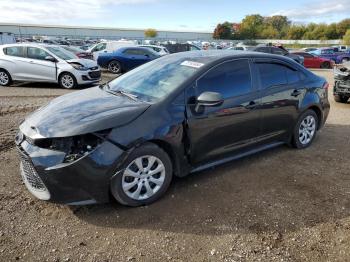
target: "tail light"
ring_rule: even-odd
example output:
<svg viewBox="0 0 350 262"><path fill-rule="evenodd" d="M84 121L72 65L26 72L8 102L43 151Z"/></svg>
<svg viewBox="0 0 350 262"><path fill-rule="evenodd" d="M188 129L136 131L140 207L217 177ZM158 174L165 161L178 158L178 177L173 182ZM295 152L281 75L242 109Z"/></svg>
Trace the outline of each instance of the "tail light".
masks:
<svg viewBox="0 0 350 262"><path fill-rule="evenodd" d="M329 83L327 82L326 81L323 85L323 90L324 88L327 92L329 88Z"/></svg>

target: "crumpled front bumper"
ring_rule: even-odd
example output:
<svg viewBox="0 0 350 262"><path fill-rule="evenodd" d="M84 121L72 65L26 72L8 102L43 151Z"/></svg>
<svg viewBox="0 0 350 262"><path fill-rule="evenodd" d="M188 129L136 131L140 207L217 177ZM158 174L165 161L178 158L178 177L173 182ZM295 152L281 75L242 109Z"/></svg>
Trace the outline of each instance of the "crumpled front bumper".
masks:
<svg viewBox="0 0 350 262"><path fill-rule="evenodd" d="M74 205L85 204L102 203L110 201L110 179L115 173L120 162L123 157L124 151L109 141L105 141L99 145L91 152L76 161L69 163L62 163L66 153L38 147L25 140L17 145L21 161L21 173L25 184L29 191L35 196L40 199L58 203Z"/></svg>

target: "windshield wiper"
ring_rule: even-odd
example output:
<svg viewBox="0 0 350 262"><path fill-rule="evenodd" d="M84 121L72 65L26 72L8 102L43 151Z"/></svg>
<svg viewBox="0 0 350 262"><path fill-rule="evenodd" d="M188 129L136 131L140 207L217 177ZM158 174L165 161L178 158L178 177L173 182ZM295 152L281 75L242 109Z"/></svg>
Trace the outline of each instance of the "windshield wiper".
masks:
<svg viewBox="0 0 350 262"><path fill-rule="evenodd" d="M133 100L136 101L138 101L137 97L138 99L138 96L136 95L134 95L130 93L123 90L116 90L118 91L114 91L114 93L121 94L128 97Z"/></svg>
<svg viewBox="0 0 350 262"><path fill-rule="evenodd" d="M120 89L115 91L113 90L111 90L109 83L105 83L107 84L101 86L101 88L103 88L106 92L116 95L122 95L127 97L135 101L138 101L138 96L130 93L124 90Z"/></svg>

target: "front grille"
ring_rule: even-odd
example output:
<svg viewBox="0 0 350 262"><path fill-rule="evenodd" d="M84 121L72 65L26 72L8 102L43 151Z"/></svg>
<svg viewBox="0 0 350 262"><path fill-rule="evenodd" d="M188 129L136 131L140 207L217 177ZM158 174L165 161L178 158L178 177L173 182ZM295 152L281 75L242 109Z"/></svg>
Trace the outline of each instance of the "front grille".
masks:
<svg viewBox="0 0 350 262"><path fill-rule="evenodd" d="M47 191L46 187L41 179L37 173L33 165L26 154L19 149L18 149L22 165L22 170L21 174L22 174L24 180L31 186L33 190L38 191Z"/></svg>
<svg viewBox="0 0 350 262"><path fill-rule="evenodd" d="M101 71L91 71L93 72L89 72L90 79L91 78L100 78L101 76Z"/></svg>

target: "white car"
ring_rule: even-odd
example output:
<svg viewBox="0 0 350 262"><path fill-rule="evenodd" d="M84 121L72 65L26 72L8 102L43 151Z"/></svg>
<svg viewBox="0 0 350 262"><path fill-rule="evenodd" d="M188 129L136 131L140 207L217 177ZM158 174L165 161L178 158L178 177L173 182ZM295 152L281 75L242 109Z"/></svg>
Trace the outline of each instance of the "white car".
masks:
<svg viewBox="0 0 350 262"><path fill-rule="evenodd" d="M154 45L140 45L140 47L143 47L151 49L156 52L160 55L162 56L167 55L170 53L167 49L166 47Z"/></svg>
<svg viewBox="0 0 350 262"><path fill-rule="evenodd" d="M58 46L26 43L24 44L17 44L0 46L0 86L8 86L14 81L43 82L48 82L57 83L64 88L71 89L83 84L90 84L98 82L101 77L101 70L95 61L87 59L79 59L78 57Z"/></svg>
<svg viewBox="0 0 350 262"><path fill-rule="evenodd" d="M102 53L113 52L122 47L126 47L135 46L137 45L135 41L129 40L119 40L117 41L108 41L99 43L94 45L87 50L87 52L94 54L93 55L94 60L97 60L98 56Z"/></svg>

